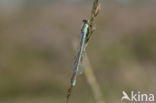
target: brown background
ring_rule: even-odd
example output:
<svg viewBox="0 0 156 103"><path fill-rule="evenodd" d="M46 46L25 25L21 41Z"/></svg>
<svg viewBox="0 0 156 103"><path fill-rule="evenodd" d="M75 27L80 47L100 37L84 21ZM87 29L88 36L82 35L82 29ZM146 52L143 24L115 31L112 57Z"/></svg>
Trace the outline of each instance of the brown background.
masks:
<svg viewBox="0 0 156 103"><path fill-rule="evenodd" d="M83 18L88 18L91 10L92 0L84 2L80 1L72 2L74 1L57 1L51 2L47 0L47 2L31 0L25 0L24 2L16 0L9 1L1 0L0 7L0 103L65 103L65 93L69 85L70 78L72 74L71 70L73 63L75 53L72 46L73 41L80 38L80 30ZM130 2L114 1L109 2L105 0L102 4L102 9L96 20L96 30L88 45L87 52L94 72L103 94L103 99L108 103L119 103L122 96L122 92L123 90L129 93L132 90L136 92L139 91L142 93L156 93L156 46L155 48L156 40L156 4L155 0L143 0ZM91 89L83 73L78 79L77 85L74 89L71 100L71 103L96 103Z"/></svg>

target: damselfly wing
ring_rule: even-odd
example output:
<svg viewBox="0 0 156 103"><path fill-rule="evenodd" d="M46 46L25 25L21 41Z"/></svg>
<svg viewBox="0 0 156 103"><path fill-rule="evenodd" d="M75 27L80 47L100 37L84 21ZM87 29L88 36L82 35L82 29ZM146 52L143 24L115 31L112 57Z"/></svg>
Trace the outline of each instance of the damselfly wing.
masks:
<svg viewBox="0 0 156 103"><path fill-rule="evenodd" d="M79 67L77 73L79 75L83 74L84 66L85 62L84 59L86 54L85 50L84 50L81 56L81 61L80 59ZM76 69L75 69L77 65L76 64L78 58L77 55L75 61L74 65L73 72L76 72Z"/></svg>

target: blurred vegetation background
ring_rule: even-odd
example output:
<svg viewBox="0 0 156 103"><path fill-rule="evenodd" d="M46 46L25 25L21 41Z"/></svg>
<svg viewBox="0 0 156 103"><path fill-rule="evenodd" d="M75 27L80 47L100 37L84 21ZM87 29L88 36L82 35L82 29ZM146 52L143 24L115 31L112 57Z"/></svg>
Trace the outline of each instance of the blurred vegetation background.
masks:
<svg viewBox="0 0 156 103"><path fill-rule="evenodd" d="M80 0L16 0L1 0L0 3L0 103L65 103L65 95L70 83L71 71L75 53L72 46L72 41L80 38L80 30L82 22L82 19L89 17L92 5L92 0L87 0L84 2ZM102 90L104 100L108 103L120 103L123 90L128 92L132 91L140 91L143 93L156 93L156 46L155 48L156 40L156 4L155 0L104 0L102 4L102 9L96 20L96 26L97 28L88 46L87 51L92 67ZM92 91L86 80L85 76L82 75L78 77L77 85L72 94L71 103L96 103Z"/></svg>

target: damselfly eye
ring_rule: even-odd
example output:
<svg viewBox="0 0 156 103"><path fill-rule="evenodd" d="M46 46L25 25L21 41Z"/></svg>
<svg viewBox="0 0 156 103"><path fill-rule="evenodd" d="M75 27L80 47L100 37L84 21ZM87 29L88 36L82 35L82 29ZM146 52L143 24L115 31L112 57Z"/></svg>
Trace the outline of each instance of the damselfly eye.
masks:
<svg viewBox="0 0 156 103"><path fill-rule="evenodd" d="M82 20L84 21L82 22L87 23L87 20L85 19Z"/></svg>

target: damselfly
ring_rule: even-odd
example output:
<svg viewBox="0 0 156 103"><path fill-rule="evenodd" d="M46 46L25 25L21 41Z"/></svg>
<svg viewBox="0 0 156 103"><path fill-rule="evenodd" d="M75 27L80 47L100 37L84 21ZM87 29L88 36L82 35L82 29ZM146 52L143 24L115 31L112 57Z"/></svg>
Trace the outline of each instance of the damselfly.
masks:
<svg viewBox="0 0 156 103"><path fill-rule="evenodd" d="M81 30L82 35L80 43L80 47L75 60L73 70L73 76L71 82L73 87L74 86L76 85L76 79L78 72L81 72L80 67L82 64L83 66L83 56L85 55L85 51L86 45L88 41L88 39L87 39L89 35L89 20L83 20L84 23L83 24Z"/></svg>
<svg viewBox="0 0 156 103"><path fill-rule="evenodd" d="M80 46L77 54L75 60L73 70L73 75L71 79L71 86L68 90L67 95L67 99L66 103L68 103L68 100L71 94L72 90L72 89L76 84L76 80L78 72L82 71L80 70L80 66L81 66L83 62L83 58L85 53L85 49L87 45L87 43L90 37L90 33L89 28L90 28L90 24L89 20L83 20L83 24L81 30L82 36L81 37Z"/></svg>

